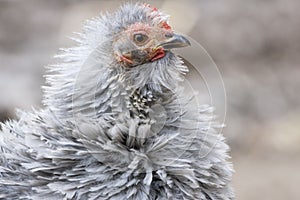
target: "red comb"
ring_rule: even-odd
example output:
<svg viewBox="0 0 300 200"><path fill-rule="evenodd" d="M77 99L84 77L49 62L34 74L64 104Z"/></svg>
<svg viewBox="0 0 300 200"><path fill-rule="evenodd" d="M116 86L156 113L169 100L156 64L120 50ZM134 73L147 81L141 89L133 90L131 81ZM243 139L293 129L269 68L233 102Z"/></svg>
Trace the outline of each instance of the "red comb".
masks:
<svg viewBox="0 0 300 200"><path fill-rule="evenodd" d="M159 10L155 7L152 7L150 4L144 3L143 6L146 7L150 8L152 11L153 12L155 12Z"/></svg>
<svg viewBox="0 0 300 200"><path fill-rule="evenodd" d="M158 12L158 9L156 7L152 7L150 4L144 3L143 6L151 9L151 12ZM171 30L172 29L170 25L166 22L162 22L161 25L161 27L166 29L167 30ZM157 13L157 16L159 16L159 13Z"/></svg>
<svg viewBox="0 0 300 200"><path fill-rule="evenodd" d="M163 22L161 26L166 29L169 30L171 30L171 26L166 22Z"/></svg>

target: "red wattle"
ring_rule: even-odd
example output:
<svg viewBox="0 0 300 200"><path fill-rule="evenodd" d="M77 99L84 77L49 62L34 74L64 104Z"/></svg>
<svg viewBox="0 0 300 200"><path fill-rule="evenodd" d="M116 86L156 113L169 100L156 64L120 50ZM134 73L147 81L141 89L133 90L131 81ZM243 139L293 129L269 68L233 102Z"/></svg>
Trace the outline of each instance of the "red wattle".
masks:
<svg viewBox="0 0 300 200"><path fill-rule="evenodd" d="M152 61L153 61L163 58L165 56L165 52L164 49L161 48L157 50L151 60Z"/></svg>

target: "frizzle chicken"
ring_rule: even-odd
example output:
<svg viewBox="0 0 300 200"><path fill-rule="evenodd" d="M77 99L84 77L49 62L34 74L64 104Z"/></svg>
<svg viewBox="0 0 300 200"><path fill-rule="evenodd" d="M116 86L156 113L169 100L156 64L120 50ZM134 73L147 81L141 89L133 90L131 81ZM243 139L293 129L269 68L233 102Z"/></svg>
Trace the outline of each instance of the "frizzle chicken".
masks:
<svg viewBox="0 0 300 200"><path fill-rule="evenodd" d="M191 45L185 37L175 34L167 22L168 17L150 5L139 4L126 4L114 13L101 16L88 21L77 39L78 45L73 48L65 49L57 56L62 60L59 64L50 66L44 97L44 109L18 113L19 119L2 124L0 135L0 199L119 199L155 200L176 199L228 200L234 198L230 183L232 168L227 155L228 148L222 136L217 134L210 119L211 107L197 106L192 96L187 95L181 84L188 70L179 57L172 53L171 49Z"/></svg>

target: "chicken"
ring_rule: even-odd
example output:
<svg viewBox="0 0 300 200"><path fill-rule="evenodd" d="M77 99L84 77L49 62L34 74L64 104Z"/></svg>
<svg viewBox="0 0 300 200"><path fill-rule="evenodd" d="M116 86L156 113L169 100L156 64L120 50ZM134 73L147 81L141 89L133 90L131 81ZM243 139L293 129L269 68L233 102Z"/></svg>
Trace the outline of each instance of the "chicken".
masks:
<svg viewBox="0 0 300 200"><path fill-rule="evenodd" d="M212 123L210 118L212 110L209 106L198 106L192 95L188 95L181 84L188 69L180 58L172 52L173 48L185 47L191 45L184 36L176 34L168 23L168 16L149 5L137 3L124 5L114 13L100 16L87 22L76 40L77 46L63 50L57 57L61 59L60 63L49 67L49 73L46 77L48 85L44 87L44 108L30 112L18 111L19 120L4 123L0 135L0 198L7 199L132 199L145 200L164 199L191 199L224 200L235 198L230 183L232 173L232 166L228 161L228 148L222 136L216 133L214 127L218 123Z"/></svg>

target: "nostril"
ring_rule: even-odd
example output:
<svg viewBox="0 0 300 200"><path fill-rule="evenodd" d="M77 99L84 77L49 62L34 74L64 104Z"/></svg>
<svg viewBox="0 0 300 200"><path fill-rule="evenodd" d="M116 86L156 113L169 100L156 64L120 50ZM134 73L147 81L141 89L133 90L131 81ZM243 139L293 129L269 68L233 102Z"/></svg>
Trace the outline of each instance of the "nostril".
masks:
<svg viewBox="0 0 300 200"><path fill-rule="evenodd" d="M172 33L169 33L165 34L165 36L166 38L170 38L174 36L173 35Z"/></svg>

